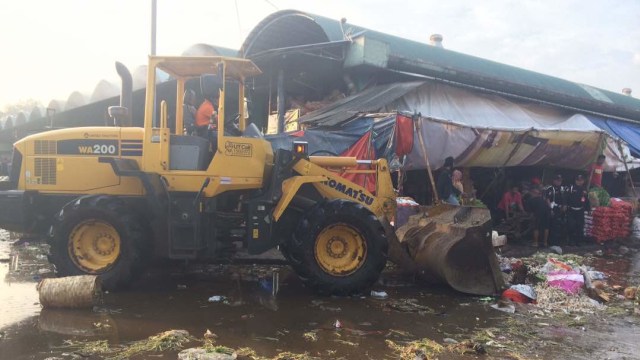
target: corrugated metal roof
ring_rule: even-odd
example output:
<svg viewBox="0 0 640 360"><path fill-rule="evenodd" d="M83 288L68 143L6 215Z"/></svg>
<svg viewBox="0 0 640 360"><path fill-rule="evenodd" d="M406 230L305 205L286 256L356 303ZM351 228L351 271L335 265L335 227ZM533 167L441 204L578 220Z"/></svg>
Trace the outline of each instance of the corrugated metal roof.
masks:
<svg viewBox="0 0 640 360"><path fill-rule="evenodd" d="M353 118L360 113L372 112L376 112L380 110L388 104L396 100L425 83L418 80L418 82L395 83L372 87L352 96L344 98L315 111L308 113L300 118L299 122L303 124L316 126L329 127L337 125Z"/></svg>
<svg viewBox="0 0 640 360"><path fill-rule="evenodd" d="M286 10L272 14L256 26L244 42L241 53L245 56L272 48L308 44L318 38L317 42L343 40L343 31L387 43L390 51L387 67L388 69L428 76L435 78L483 88L489 90L557 105L640 122L640 99L577 83L551 76L437 47L378 32L347 23L341 26L340 21L293 10Z"/></svg>

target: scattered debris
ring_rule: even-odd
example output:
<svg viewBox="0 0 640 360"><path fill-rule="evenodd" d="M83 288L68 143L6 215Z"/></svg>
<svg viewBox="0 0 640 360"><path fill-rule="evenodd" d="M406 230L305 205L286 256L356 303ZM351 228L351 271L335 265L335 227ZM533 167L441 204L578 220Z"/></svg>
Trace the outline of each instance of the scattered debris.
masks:
<svg viewBox="0 0 640 360"><path fill-rule="evenodd" d="M306 332L303 334L303 338L308 341L315 342L318 340L317 331L309 331L311 332Z"/></svg>
<svg viewBox="0 0 640 360"><path fill-rule="evenodd" d="M214 339L218 337L215 333L213 333L208 329L207 329L203 336L205 340L206 339Z"/></svg>
<svg viewBox="0 0 640 360"><path fill-rule="evenodd" d="M436 312L431 308L427 306L419 304L417 299L400 299L398 300L393 300L386 303L385 306L393 310L401 312L413 312L417 313L421 315L428 314L433 314Z"/></svg>
<svg viewBox="0 0 640 360"><path fill-rule="evenodd" d="M386 299L388 298L388 294L384 291L376 291L372 290L371 293L371 297L375 299Z"/></svg>
<svg viewBox="0 0 640 360"><path fill-rule="evenodd" d="M551 246L547 249L549 249L549 251L557 254L562 255L563 251L561 247L559 246Z"/></svg>
<svg viewBox="0 0 640 360"><path fill-rule="evenodd" d="M101 340L84 342L78 341L69 340L65 340L62 346L56 347L62 349L66 349L83 357L88 357L98 355L104 355L113 353L114 350L110 348L107 340Z"/></svg>
<svg viewBox="0 0 640 360"><path fill-rule="evenodd" d="M399 345L391 340L386 340L387 345L395 352L399 355L398 357L403 360L407 360L430 359L439 354L444 350L443 346L432 340L425 338L423 339L410 342L404 346Z"/></svg>
<svg viewBox="0 0 640 360"><path fill-rule="evenodd" d="M596 301L591 299L583 294L569 295L564 291L557 288L551 287L545 284L540 284L535 287L536 294L538 294L537 307L543 310L553 311L557 311L569 314L570 313L592 313L597 310L601 310L607 308Z"/></svg>
<svg viewBox="0 0 640 360"><path fill-rule="evenodd" d="M624 295L625 299L629 300L633 300L635 299L638 292L638 287L628 287L624 289Z"/></svg>
<svg viewBox="0 0 640 360"><path fill-rule="evenodd" d="M144 340L137 341L127 346L110 359L117 360L128 359L136 355L148 352L159 352L169 350L177 351L182 349L186 343L195 340L186 330L169 330L154 336L152 336Z"/></svg>
<svg viewBox="0 0 640 360"><path fill-rule="evenodd" d="M352 346L357 346L360 344L352 342L340 339L335 339L332 341L337 342L345 345Z"/></svg>
<svg viewBox="0 0 640 360"><path fill-rule="evenodd" d="M510 301L500 300L495 304L491 305L491 307L497 310L512 314L515 313L515 305Z"/></svg>
<svg viewBox="0 0 640 360"><path fill-rule="evenodd" d="M183 350L178 354L178 359L181 360L233 360L238 357L237 353L232 349L222 346L216 346L210 349L200 348L191 348Z"/></svg>
<svg viewBox="0 0 640 360"><path fill-rule="evenodd" d="M457 344L460 343L456 340L452 338L444 338L443 341L444 343L449 344Z"/></svg>
<svg viewBox="0 0 640 360"><path fill-rule="evenodd" d="M529 285L519 284L515 285L513 285L507 290L512 290L517 292L526 298L525 301L519 301L517 302L528 303L534 302L537 298L537 296L534 289ZM504 298L504 294L503 292L503 296Z"/></svg>

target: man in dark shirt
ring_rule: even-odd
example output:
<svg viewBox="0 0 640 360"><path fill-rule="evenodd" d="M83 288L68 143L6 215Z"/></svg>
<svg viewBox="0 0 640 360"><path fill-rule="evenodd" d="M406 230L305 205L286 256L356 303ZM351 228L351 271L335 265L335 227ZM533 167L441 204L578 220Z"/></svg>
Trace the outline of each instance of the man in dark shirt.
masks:
<svg viewBox="0 0 640 360"><path fill-rule="evenodd" d="M527 205L534 217L533 244L534 247L538 247L541 233L542 235L542 242L544 247L548 247L549 229L549 225L551 213L551 210L547 203L543 197L541 191L537 186L531 189L531 197Z"/></svg>
<svg viewBox="0 0 640 360"><path fill-rule="evenodd" d="M574 184L567 189L567 221L569 237L569 245L578 245L583 242L584 236L584 214L585 210L588 210L587 191L584 183L585 179L583 175L579 173L576 177Z"/></svg>
<svg viewBox="0 0 640 360"><path fill-rule="evenodd" d="M562 185L563 180L562 175L558 174L553 177L552 184L545 189L544 197L548 206L551 211L551 215L549 233L550 242L554 245L560 245L566 237L566 220L565 216L566 208L565 189Z"/></svg>
<svg viewBox="0 0 640 360"><path fill-rule="evenodd" d="M453 157L446 157L443 168L437 180L437 184L436 184L438 195L441 201L454 205L460 205L457 196L457 189L453 187L452 174L453 164L454 160Z"/></svg>

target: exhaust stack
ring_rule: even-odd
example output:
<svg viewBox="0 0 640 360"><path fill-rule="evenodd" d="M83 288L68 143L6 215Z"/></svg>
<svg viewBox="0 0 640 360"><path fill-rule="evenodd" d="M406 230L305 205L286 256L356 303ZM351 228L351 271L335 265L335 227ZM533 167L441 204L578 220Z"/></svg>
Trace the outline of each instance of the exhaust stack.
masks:
<svg viewBox="0 0 640 360"><path fill-rule="evenodd" d="M113 120L113 125L116 126L128 127L132 126L132 75L125 65L119 62L116 62L116 70L121 79L121 83L120 106L110 106L108 109L108 114Z"/></svg>

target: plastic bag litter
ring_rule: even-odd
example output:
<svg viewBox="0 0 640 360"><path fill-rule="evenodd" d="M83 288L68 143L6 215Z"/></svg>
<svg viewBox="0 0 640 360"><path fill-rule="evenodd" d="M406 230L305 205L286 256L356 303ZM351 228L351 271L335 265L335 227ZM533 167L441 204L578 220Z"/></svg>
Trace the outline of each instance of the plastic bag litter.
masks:
<svg viewBox="0 0 640 360"><path fill-rule="evenodd" d="M553 258L548 258L548 260L546 264L541 268L541 273L545 274L549 274L553 272L560 271L570 271L574 269L569 265L561 261L557 260Z"/></svg>
<svg viewBox="0 0 640 360"><path fill-rule="evenodd" d="M549 286L560 289L569 294L577 294L580 290L584 284L584 279L583 275L576 271L569 271L563 272L559 271L555 271L547 274L547 282Z"/></svg>
<svg viewBox="0 0 640 360"><path fill-rule="evenodd" d="M225 297L220 295L216 295L208 298L208 302L213 303L220 302L225 300Z"/></svg>
<svg viewBox="0 0 640 360"><path fill-rule="evenodd" d="M378 291L372 290L370 294L372 298L377 299L384 299L388 298L388 294L384 291Z"/></svg>
<svg viewBox="0 0 640 360"><path fill-rule="evenodd" d="M592 280L604 280L608 277L603 272L592 270L593 271L588 271L589 276L591 279Z"/></svg>
<svg viewBox="0 0 640 360"><path fill-rule="evenodd" d="M495 309L501 311L512 314L515 313L515 305L513 304L495 303L497 304L490 305L490 307Z"/></svg>
<svg viewBox="0 0 640 360"><path fill-rule="evenodd" d="M550 246L549 249L550 251L560 255L562 255L563 251L561 247L559 246Z"/></svg>
<svg viewBox="0 0 640 360"><path fill-rule="evenodd" d="M537 300L537 295L535 291L532 286L528 285L520 284L516 285L513 285L509 288L517 291L523 295L533 300Z"/></svg>

